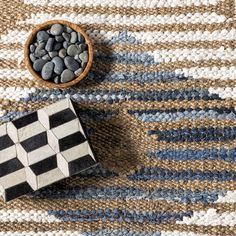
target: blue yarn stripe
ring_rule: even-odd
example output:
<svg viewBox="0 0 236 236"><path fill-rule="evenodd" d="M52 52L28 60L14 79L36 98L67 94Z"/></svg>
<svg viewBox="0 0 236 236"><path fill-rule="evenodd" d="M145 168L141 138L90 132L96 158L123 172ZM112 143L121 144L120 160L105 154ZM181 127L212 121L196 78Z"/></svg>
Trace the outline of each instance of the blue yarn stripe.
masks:
<svg viewBox="0 0 236 236"><path fill-rule="evenodd" d="M133 113L133 114L137 119L142 121L145 122L160 122L175 121L179 121L185 119L191 120L202 119L223 119L236 120L236 114L232 112L233 113L226 114L228 113L222 114L220 114L214 111L192 111L190 112L187 111L183 112L170 113L166 112L157 112L154 114L145 113L145 112L141 114L137 113Z"/></svg>
<svg viewBox="0 0 236 236"><path fill-rule="evenodd" d="M231 127L217 128L211 127L207 128L204 127L200 128L195 128L191 129L187 128L181 129L163 130L165 131L157 130L153 130L149 131L149 135L153 135L154 134L158 136L157 139L158 141L175 142L198 142L205 141L203 142L218 141L227 141L236 139L236 127Z"/></svg>
<svg viewBox="0 0 236 236"><path fill-rule="evenodd" d="M131 180L141 180L145 181L152 180L165 180L181 181L187 180L189 181L198 180L205 181L203 180L212 181L230 181L228 180L236 181L236 172L234 171L217 171L213 170L209 171L187 170L179 171L166 169L155 167L144 167L138 171L134 174L127 177Z"/></svg>
<svg viewBox="0 0 236 236"><path fill-rule="evenodd" d="M107 44L110 45L118 43L136 44L141 43L141 41L139 40L135 40L137 39L133 36L131 36L129 35L127 30L123 31L118 33L120 34L117 36L113 36L111 40L104 40L104 42L107 46Z"/></svg>
<svg viewBox="0 0 236 236"><path fill-rule="evenodd" d="M90 84L105 82L115 83L118 82L127 82L131 83L134 82L142 84L144 83L159 82L171 82L171 81L175 82L187 80L189 79L183 75L179 74L179 75L174 73L174 72L163 71L149 72L113 72L107 73L95 71L90 71L86 79L80 82Z"/></svg>
<svg viewBox="0 0 236 236"><path fill-rule="evenodd" d="M199 150L189 149L169 150L161 150L151 151L147 153L147 156L156 158L162 160L178 160L182 161L189 160L221 160L231 162L236 162L236 149L226 149L222 148L220 149L207 149Z"/></svg>
<svg viewBox="0 0 236 236"><path fill-rule="evenodd" d="M75 100L79 102L84 101L89 102L87 101L96 102L106 102L111 103L123 101L154 101L183 100L222 100L217 94L209 95L208 90L194 90L196 89L188 90L178 90L164 91L166 90L158 91L151 91L153 90L145 91L131 91L127 90L117 91L102 90L94 91L87 91L79 92L73 89L63 90L56 89L52 90L46 90L42 89L37 91L36 93L31 93L28 98L21 98L21 101L27 102L30 101L47 101L51 99L55 101L67 97L71 97Z"/></svg>
<svg viewBox="0 0 236 236"><path fill-rule="evenodd" d="M172 108L168 109L168 108L164 110L157 109L139 110L128 110L129 114L138 114L139 116L143 114L154 115L157 113L175 113L179 112L183 113L188 112L192 112L197 113L201 111L207 112L212 111L216 112L219 114L228 114L232 113L236 114L236 111L234 107L222 107L220 108L216 107L213 107L209 108L177 108Z"/></svg>
<svg viewBox="0 0 236 236"><path fill-rule="evenodd" d="M161 236L161 233L157 231L154 232L150 231L135 231L127 229L118 229L120 230L114 229L106 229L102 230L93 232L82 232L82 235L85 236Z"/></svg>
<svg viewBox="0 0 236 236"><path fill-rule="evenodd" d="M8 112L4 115L0 117L0 122L5 123L5 122L9 122L10 121L18 118L28 114L32 112L32 111L23 112L15 111L10 111Z"/></svg>
<svg viewBox="0 0 236 236"><path fill-rule="evenodd" d="M151 190L147 190L138 188L130 187L95 187L91 186L89 187L79 187L63 189L53 189L47 188L39 190L32 194L35 198L60 199L109 199L132 200L138 200L142 199L147 200L164 200L177 202L190 203L202 202L203 203L211 203L217 200L219 195L222 196L226 193L222 191L201 191L197 190L193 191L189 190L177 189L159 188Z"/></svg>
<svg viewBox="0 0 236 236"><path fill-rule="evenodd" d="M66 211L62 210L52 210L48 211L49 215L52 215L61 220L66 222L69 221L78 221L82 222L87 221L91 221L106 220L110 221L129 222L135 222L142 223L146 222L151 223L161 223L171 221L182 220L185 215L189 217L192 215L192 211L182 212L146 212L148 213L142 212L131 212L126 210L122 210L115 208L113 209L109 209L103 210L101 209L89 211L90 210L73 210L75 211L70 210Z"/></svg>
<svg viewBox="0 0 236 236"><path fill-rule="evenodd" d="M83 177L89 178L90 177L97 177L108 178L117 176L118 175L114 172L109 170L110 169L105 168L100 165L96 165L95 167L92 167L83 171L84 172L79 173L78 176Z"/></svg>
<svg viewBox="0 0 236 236"><path fill-rule="evenodd" d="M86 109L82 110L78 110L80 118L85 121L89 119L91 119L97 121L104 120L108 120L112 118L117 115L117 113L109 110L105 110L89 109ZM0 117L0 122L7 122L11 120L13 120L28 114L32 112L32 111L23 112L15 111L10 111L5 114L5 115Z"/></svg>
<svg viewBox="0 0 236 236"><path fill-rule="evenodd" d="M96 52L94 55L94 61L104 61L107 63L112 63L116 62L116 63L135 64L142 64L145 66L155 65L160 64L154 61L154 56L147 53L134 53L128 52L112 53L100 52Z"/></svg>
<svg viewBox="0 0 236 236"><path fill-rule="evenodd" d="M82 120L86 121L87 119L91 119L97 121L104 120L108 120L112 118L117 115L117 113L109 110L105 110L91 109L85 109L83 110L78 110L79 116L80 116Z"/></svg>

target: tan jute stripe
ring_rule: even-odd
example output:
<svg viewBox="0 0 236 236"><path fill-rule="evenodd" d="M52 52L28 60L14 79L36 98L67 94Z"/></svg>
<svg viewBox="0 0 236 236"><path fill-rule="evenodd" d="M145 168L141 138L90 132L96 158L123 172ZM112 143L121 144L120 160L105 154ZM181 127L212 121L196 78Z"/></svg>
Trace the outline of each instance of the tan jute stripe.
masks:
<svg viewBox="0 0 236 236"><path fill-rule="evenodd" d="M146 15L147 11L151 15L163 15L172 14L177 15L191 13L215 12L218 14L227 14L229 9L225 9L227 5L227 1L217 3L216 5L203 5L195 6L173 7L165 7L145 8L123 7L108 7L110 6L104 7L99 6L93 7L89 7L83 6L85 7L76 6L72 7L62 6L53 6L53 11L62 13L60 14L71 12L71 13L86 14L117 14L117 13L126 15L130 16L131 15ZM52 13L52 7L48 6L43 6L23 5L19 3L17 7L24 7L32 13L37 13L41 11L48 13Z"/></svg>
<svg viewBox="0 0 236 236"><path fill-rule="evenodd" d="M215 23L207 24L200 23L178 24L179 23L172 24L168 24L168 22L165 24L159 24L137 25L128 25L116 24L116 25L92 23L88 24L79 24L79 26L85 30L97 30L116 31L122 31L127 30L131 32L139 32L166 31L173 32L192 31L196 31L198 30L203 31L207 31L211 32L219 30L231 30L232 28L232 22ZM28 30L33 28L35 26L32 24L29 24L25 25L16 25L15 29L22 30Z"/></svg>
<svg viewBox="0 0 236 236"><path fill-rule="evenodd" d="M204 191L209 190L209 191L214 190L223 190L227 191L230 190L234 191L236 187L236 184L234 180L228 181L208 181L206 180L202 181L198 180L188 181L190 180L182 181L184 180L176 181L169 180L161 181L157 180L141 181L131 181L127 178L122 176L118 177L105 178L101 177L100 178L94 177L79 177L77 176L72 178L65 180L60 183L63 185L73 187L78 187L82 186L86 187L90 186L103 187L110 187L114 186L123 187L129 187L140 188L149 190L150 189L152 190L158 188L163 188L191 190L193 191L196 190Z"/></svg>
<svg viewBox="0 0 236 236"><path fill-rule="evenodd" d="M108 109L114 111L125 109L134 109L132 110L139 109L159 109L163 110L175 108L173 109L178 109L182 108L185 109L192 108L190 109L202 108L200 109L209 108L231 108L236 106L236 100L229 99L227 100L213 100L209 101L201 100L195 101L197 100L190 101L186 100L178 101L179 100L171 101L162 101L160 102L156 101L152 102L138 101L127 101L118 103L108 104L106 102L102 103L97 103L89 101L89 102L80 101L80 108L101 109ZM30 110L34 110L48 105L52 103L52 101L46 101L34 102L30 101L26 103L20 101L18 102L0 98L1 103L0 108L4 110L8 110L9 106L11 106L11 110L19 111Z"/></svg>
<svg viewBox="0 0 236 236"><path fill-rule="evenodd" d="M236 87L236 80L223 80L225 81L219 80L208 79L202 78L204 79L196 79L178 82L169 82L149 83L141 84L137 82L104 82L98 83L94 82L90 83L91 82L86 82L86 79L74 88L76 91L93 90L103 90L118 91L123 89L127 89L135 91L140 91L153 90L157 91L166 90L164 91L171 90L177 90L192 89L209 89L209 87L223 88L227 86L230 87ZM26 78L17 79L13 77L6 77L6 79L0 79L1 87L5 88L10 87L14 84L14 86L19 87L25 87L29 88L37 86L38 89L43 88L48 89L43 86L35 80L30 80Z"/></svg>
<svg viewBox="0 0 236 236"><path fill-rule="evenodd" d="M104 229L104 228L113 230L118 229L126 229L138 231L157 231L161 230L166 231L174 230L181 231L187 231L204 234L205 233L218 236L227 235L227 236L231 235L233 236L236 231L236 226L208 226L186 225L177 224L174 222L157 224L149 223L142 224L140 223L129 223L114 221L116 222L104 222L101 220L96 221L88 222L69 222L47 223L40 223L34 222L20 223L16 222L8 223L0 223L0 227L2 231L26 231L30 229L32 231L40 231L59 230L57 229L64 230L76 230L91 231L89 230L95 231Z"/></svg>
<svg viewBox="0 0 236 236"><path fill-rule="evenodd" d="M218 68L222 67L226 67L235 66L236 62L236 60L222 60L218 59L214 60L210 60L204 60L195 62L193 61L189 61L185 60L184 62L176 62L164 63L157 65L145 66L141 64L139 65L126 64L118 63L98 62L92 66L97 71L109 72L114 71L127 71L127 70L131 72L152 72L165 70L170 71L172 71L176 69L189 68L196 67L200 68L201 67L218 67Z"/></svg>
<svg viewBox="0 0 236 236"><path fill-rule="evenodd" d="M117 52L122 51L126 51L137 52L135 51L144 52L151 51L159 49L163 49L167 50L181 48L189 48L187 49L196 48L208 48L212 49L221 47L230 48L234 48L236 45L236 40L221 40L219 41L197 41L191 42L193 41L187 42L167 42L149 43L135 44L115 43L111 45L104 43L97 43L93 42L94 44L95 49L99 50L100 51L106 51L110 52L113 51ZM0 49L10 49L14 50L21 49L23 50L23 45L19 43L10 43L6 44L4 43L0 43Z"/></svg>
<svg viewBox="0 0 236 236"><path fill-rule="evenodd" d="M96 210L100 209L105 210L106 208L113 209L113 208L124 209L131 211L134 209L137 211L142 211L146 212L151 211L179 212L188 211L195 211L206 210L212 208L216 209L218 213L221 213L230 211L234 211L236 204L234 203L209 203L206 207L206 204L200 203L189 203L185 204L177 202L173 202L162 200L127 200L107 199L103 200L97 199L91 199L87 200L83 199L47 199L45 198L41 199L37 199L22 197L23 198L17 199L13 202L9 202L7 205L1 201L0 206L2 210L9 210L13 209L24 210L43 210L47 211L52 209L59 210L81 210L85 209L90 210Z"/></svg>

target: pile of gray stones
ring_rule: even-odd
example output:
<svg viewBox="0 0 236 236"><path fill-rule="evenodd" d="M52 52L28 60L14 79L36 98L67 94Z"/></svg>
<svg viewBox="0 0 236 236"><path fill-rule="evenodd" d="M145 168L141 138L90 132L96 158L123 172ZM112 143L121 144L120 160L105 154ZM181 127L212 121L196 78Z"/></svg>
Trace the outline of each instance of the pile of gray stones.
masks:
<svg viewBox="0 0 236 236"><path fill-rule="evenodd" d="M80 75L83 71L87 64L89 55L88 54L88 45L86 44L84 36L80 33L73 30L69 27L61 24L54 24L47 29L39 31L36 36L33 42L29 45L30 54L29 56L33 66L33 69L38 73L39 73L44 80L51 81L55 83L65 83L70 81L74 79Z"/></svg>

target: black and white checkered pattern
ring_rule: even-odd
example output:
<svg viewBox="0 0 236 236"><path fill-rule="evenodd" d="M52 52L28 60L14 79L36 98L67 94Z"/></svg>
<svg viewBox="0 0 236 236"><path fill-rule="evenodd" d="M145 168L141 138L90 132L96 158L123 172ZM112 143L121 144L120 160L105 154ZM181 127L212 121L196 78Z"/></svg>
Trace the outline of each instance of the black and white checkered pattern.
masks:
<svg viewBox="0 0 236 236"><path fill-rule="evenodd" d="M0 183L5 201L11 200L28 192L37 190L43 187L67 177L78 173L96 164L96 160L84 132L70 99L65 99L47 107L20 118L16 120L0 126Z"/></svg>

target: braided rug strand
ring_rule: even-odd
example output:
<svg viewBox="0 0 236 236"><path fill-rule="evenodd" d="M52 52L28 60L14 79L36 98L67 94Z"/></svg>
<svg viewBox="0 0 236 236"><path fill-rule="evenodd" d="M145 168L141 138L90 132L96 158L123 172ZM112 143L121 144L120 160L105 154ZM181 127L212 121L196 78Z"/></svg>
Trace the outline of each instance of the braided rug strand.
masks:
<svg viewBox="0 0 236 236"><path fill-rule="evenodd" d="M0 235L35 236L77 236L81 235L94 236L118 235L133 236L236 236L236 46L235 9L235 0L0 0L0 122L4 123L66 97L70 97L77 101L81 116L101 165L78 175L6 204L0 200ZM87 78L75 87L63 90L46 88L35 82L23 63L23 49L25 40L35 25L51 19L64 19L80 25L92 39L94 46L94 64Z"/></svg>

